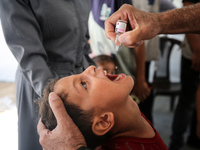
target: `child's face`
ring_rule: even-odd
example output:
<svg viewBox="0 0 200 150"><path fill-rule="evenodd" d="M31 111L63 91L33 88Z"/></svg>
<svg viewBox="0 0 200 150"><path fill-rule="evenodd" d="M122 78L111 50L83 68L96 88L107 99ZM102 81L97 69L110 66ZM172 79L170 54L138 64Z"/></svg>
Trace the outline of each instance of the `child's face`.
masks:
<svg viewBox="0 0 200 150"><path fill-rule="evenodd" d="M123 74L117 75L112 75L107 77L102 69L97 69L93 66L89 66L83 73L76 75L69 76L61 79L57 81L54 87L54 92L61 96L63 99L67 94L68 100L68 101L74 104L79 106L84 110L88 110L92 108L94 108L97 110L107 109L111 109L119 107L124 103L126 103L127 99L129 98L129 94L132 89L134 83L132 78ZM110 79L108 79L112 77L116 77L113 81Z"/></svg>
<svg viewBox="0 0 200 150"><path fill-rule="evenodd" d="M116 70L115 66L116 67L114 63L112 62L106 62L104 63L97 63L97 68L100 69L106 70L108 74L115 74L115 68Z"/></svg>

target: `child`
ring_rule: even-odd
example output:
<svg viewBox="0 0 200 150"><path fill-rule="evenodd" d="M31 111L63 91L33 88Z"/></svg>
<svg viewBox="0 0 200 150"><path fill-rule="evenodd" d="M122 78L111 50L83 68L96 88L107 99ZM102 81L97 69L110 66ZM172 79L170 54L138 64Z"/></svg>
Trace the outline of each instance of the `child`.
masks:
<svg viewBox="0 0 200 150"><path fill-rule="evenodd" d="M129 94L134 84L132 77L123 74L115 75L108 75L101 69L97 69L93 66L89 66L83 73L66 77L56 80L51 81L44 90L44 96L39 100L40 112L39 112L43 122L48 129L52 130L57 126L56 120L49 105L48 98L49 93L53 91L60 96L63 101L67 111L84 136L87 143L88 147L98 150L115 150L113 149L127 150L131 148L139 150L145 150L149 149L158 150L167 150L166 146L153 126L146 119L141 113L136 102L133 101Z"/></svg>

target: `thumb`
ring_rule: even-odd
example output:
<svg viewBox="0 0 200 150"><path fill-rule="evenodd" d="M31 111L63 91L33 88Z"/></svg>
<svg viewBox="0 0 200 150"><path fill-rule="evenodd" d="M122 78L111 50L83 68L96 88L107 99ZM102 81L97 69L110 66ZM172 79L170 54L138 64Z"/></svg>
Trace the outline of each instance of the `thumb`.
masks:
<svg viewBox="0 0 200 150"><path fill-rule="evenodd" d="M135 28L135 29L124 33L121 35L120 35L118 39L120 43L124 45L126 47L133 47L138 46L139 43L141 45L142 43L140 37L139 31Z"/></svg>
<svg viewBox="0 0 200 150"><path fill-rule="evenodd" d="M58 126L62 121L62 123L66 120L67 122L67 119L71 119L68 114L65 108L63 101L61 99L56 93L52 92L49 95L49 103L52 110L54 114L57 121Z"/></svg>

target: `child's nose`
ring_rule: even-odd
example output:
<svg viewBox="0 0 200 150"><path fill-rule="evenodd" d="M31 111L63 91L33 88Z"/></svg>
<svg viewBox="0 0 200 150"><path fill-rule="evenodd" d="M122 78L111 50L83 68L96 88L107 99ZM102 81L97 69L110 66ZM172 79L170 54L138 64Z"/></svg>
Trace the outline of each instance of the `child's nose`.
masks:
<svg viewBox="0 0 200 150"><path fill-rule="evenodd" d="M91 75L95 75L96 73L96 67L94 66L89 66L85 71L85 73L87 73Z"/></svg>

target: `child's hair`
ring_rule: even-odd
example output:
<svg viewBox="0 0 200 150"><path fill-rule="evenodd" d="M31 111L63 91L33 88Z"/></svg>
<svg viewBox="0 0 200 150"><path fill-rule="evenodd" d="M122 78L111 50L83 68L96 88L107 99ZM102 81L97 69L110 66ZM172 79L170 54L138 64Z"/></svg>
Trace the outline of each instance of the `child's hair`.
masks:
<svg viewBox="0 0 200 150"><path fill-rule="evenodd" d="M62 100L69 115L80 130L84 136L85 139L88 146L92 148L94 148L102 143L109 138L108 134L107 134L103 136L97 136L93 134L92 129L92 120L91 122L94 113L94 109L89 110L87 111L81 110L79 106L73 104L68 102L68 96L63 99L64 98L59 95ZM53 92L54 86L58 79L53 79L55 80L50 80L50 81L44 89L43 93L43 97L38 99L37 102L39 105L39 116L40 116L43 123L49 130L52 130L57 126L57 122L55 117L49 104L48 97L51 92Z"/></svg>
<svg viewBox="0 0 200 150"><path fill-rule="evenodd" d="M111 56L107 55L101 54L103 55L99 55L97 56L92 58L93 61L97 64L97 63L102 64L106 63L107 62L113 62L116 66L117 64L116 59L114 54L110 55Z"/></svg>

